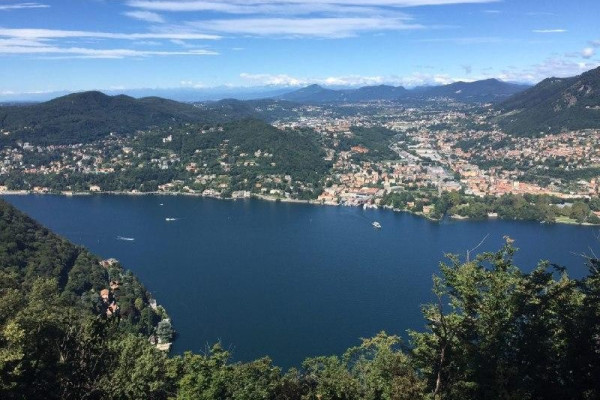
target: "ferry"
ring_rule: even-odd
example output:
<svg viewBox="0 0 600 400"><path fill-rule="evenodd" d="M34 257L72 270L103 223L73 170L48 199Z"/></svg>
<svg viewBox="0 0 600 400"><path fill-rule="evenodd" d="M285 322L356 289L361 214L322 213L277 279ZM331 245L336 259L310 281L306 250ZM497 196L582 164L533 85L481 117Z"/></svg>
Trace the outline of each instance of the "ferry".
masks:
<svg viewBox="0 0 600 400"><path fill-rule="evenodd" d="M373 227L377 229L381 229L381 224L379 222L375 221L372 224Z"/></svg>

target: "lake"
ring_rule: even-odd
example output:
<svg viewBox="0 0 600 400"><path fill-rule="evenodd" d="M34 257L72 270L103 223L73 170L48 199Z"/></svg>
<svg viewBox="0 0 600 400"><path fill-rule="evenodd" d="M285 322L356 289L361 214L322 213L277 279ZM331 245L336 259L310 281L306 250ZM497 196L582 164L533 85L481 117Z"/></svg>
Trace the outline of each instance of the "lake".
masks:
<svg viewBox="0 0 600 400"><path fill-rule="evenodd" d="M173 352L200 351L218 340L233 353L235 360L249 360L268 355L281 367L297 366L308 356L337 354L382 330L403 336L407 330L424 328L419 306L431 299L431 279L445 253L465 253L490 234L479 250L498 250L505 234L511 236L520 250L515 258L522 269L531 270L541 258L566 266L570 274L579 278L587 272L581 254L599 250L598 228L528 222L497 221L467 222L447 221L436 223L409 214L380 210L278 203L255 200L229 201L181 196L131 196L103 195L67 197L65 196L3 196L9 202L61 235L105 258L115 257L135 273L170 314L178 335ZM370 224L378 220L383 228L377 231ZM136 239L129 242L118 237Z"/></svg>

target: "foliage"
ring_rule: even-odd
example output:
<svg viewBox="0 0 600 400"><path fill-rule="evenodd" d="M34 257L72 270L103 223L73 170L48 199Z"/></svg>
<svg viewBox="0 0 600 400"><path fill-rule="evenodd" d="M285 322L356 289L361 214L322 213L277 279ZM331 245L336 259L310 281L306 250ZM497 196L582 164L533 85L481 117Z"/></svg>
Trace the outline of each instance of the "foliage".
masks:
<svg viewBox="0 0 600 400"><path fill-rule="evenodd" d="M148 330L154 331L154 325L137 323L140 310L131 310L121 313L123 318L107 316L107 304L100 299L99 291L109 287L109 272L99 264L99 259L88 252L51 233L21 213L4 201L0 201L0 398L103 398L104 389L101 380L110 367L112 341L118 341L123 332L150 334ZM112 295L123 310L133 296L140 297L139 307L148 314L152 314L146 291L138 281L117 264L112 267L112 277L120 281L120 289Z"/></svg>
<svg viewBox="0 0 600 400"><path fill-rule="evenodd" d="M508 399L531 398L536 399L597 398L600 394L597 384L589 379L600 366L598 354L600 342L587 336L600 328L598 306L592 310L587 306L598 289L598 268L593 266L589 276L581 281L570 279L563 269L542 263L529 274L522 273L513 263L514 248L507 237L507 244L499 252L482 254L473 261L462 263L455 257L441 267L442 276L435 278L434 290L439 302L424 307L424 313L428 323L428 332L412 332L415 364L425 373L434 397L453 399L503 398Z"/></svg>
<svg viewBox="0 0 600 400"><path fill-rule="evenodd" d="M345 151L350 151L351 147L356 146L361 146L367 148L370 152L361 154L354 154L353 159L358 162L363 161L378 161L395 158L396 154L388 148L391 140L397 133L383 127L351 127L352 137L340 137L339 149Z"/></svg>
<svg viewBox="0 0 600 400"><path fill-rule="evenodd" d="M412 192L407 191L391 193L383 197L382 202L397 209L410 209L412 212L415 208L408 207L408 203L413 202L417 203L425 201L430 202L435 206L429 217L439 219L449 215L456 215L476 220L486 220L492 214L501 219L516 220L526 220L548 222L556 222L559 217L566 217L577 223L598 223L598 217L590 211L598 205L594 197L588 201L579 200L572 203L564 203L562 199L546 195L534 195L528 194L522 195L506 194L499 197L490 196L482 197L467 195L461 192L444 192L440 195L422 192Z"/></svg>

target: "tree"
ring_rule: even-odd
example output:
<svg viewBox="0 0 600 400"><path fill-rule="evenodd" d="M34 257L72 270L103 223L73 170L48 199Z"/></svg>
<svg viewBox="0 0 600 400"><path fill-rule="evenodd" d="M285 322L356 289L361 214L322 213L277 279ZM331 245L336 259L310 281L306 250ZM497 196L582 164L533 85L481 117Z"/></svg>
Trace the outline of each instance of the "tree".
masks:
<svg viewBox="0 0 600 400"><path fill-rule="evenodd" d="M522 273L513 263L514 247L508 238L506 245L497 253L484 253L471 262L463 263L456 257L450 257L450 263L441 265L441 276L435 279L434 290L439 302L425 307L428 331L422 333L412 332L413 354L416 364L427 378L429 388L434 398L461 399L504 398L529 398L552 399L569 398L592 388L591 383L579 384L578 380L590 375L589 364L585 367L579 363L577 354L594 352L596 347L581 335L582 322L591 320L580 317L581 305L588 297L578 289L577 282L569 278L562 269L542 263L529 274ZM589 329L597 329L598 324L596 320ZM447 301L449 310L443 306Z"/></svg>
<svg viewBox="0 0 600 400"><path fill-rule="evenodd" d="M150 345L145 338L127 334L115 339L110 343L109 362L108 368L103 375L103 384L106 389L108 397L118 399L166 399L175 393L175 384L173 374L174 369L165 352L161 351Z"/></svg>
<svg viewBox="0 0 600 400"><path fill-rule="evenodd" d="M383 331L372 338L363 339L360 346L351 348L346 351L343 358L352 374L359 383L358 398L369 400L415 400L423 398L425 383L416 372L411 363L410 356L402 351L400 347L401 341L398 336L388 335Z"/></svg>
<svg viewBox="0 0 600 400"><path fill-rule="evenodd" d="M156 333L160 343L166 343L170 342L173 336L173 329L169 319L164 319L159 322L157 327L156 329Z"/></svg>
<svg viewBox="0 0 600 400"><path fill-rule="evenodd" d="M572 205L570 213L570 217L580 223L584 223L590 214L590 210L589 206L585 203L581 201L577 201Z"/></svg>
<svg viewBox="0 0 600 400"><path fill-rule="evenodd" d="M207 355L200 355L187 352L181 357L175 357L174 362L177 367L178 375L177 387L178 397L182 399L195 399L206 400L226 398L227 388L227 362L229 358L229 353L222 349L221 344L216 344L210 350Z"/></svg>

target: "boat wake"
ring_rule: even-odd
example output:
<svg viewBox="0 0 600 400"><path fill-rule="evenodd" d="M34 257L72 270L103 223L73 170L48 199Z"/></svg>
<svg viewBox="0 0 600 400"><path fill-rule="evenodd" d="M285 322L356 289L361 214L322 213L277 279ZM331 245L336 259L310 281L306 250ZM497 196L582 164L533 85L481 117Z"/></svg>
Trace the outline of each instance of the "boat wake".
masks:
<svg viewBox="0 0 600 400"><path fill-rule="evenodd" d="M128 241L134 241L135 239L136 238L127 237L117 236L118 241L119 240Z"/></svg>

